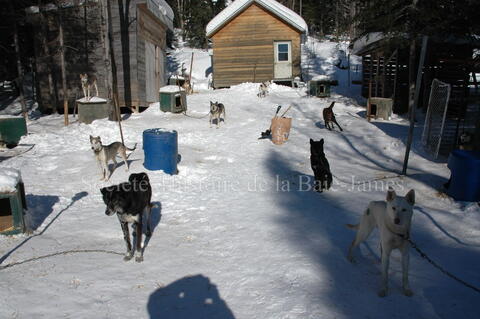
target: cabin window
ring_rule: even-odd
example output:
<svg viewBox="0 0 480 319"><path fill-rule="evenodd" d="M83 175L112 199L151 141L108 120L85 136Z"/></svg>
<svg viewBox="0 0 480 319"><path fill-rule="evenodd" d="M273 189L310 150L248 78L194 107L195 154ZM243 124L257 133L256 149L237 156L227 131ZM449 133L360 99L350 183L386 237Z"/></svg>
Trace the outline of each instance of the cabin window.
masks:
<svg viewBox="0 0 480 319"><path fill-rule="evenodd" d="M278 44L278 61L288 61L289 59L289 45L285 43L281 43L283 44Z"/></svg>

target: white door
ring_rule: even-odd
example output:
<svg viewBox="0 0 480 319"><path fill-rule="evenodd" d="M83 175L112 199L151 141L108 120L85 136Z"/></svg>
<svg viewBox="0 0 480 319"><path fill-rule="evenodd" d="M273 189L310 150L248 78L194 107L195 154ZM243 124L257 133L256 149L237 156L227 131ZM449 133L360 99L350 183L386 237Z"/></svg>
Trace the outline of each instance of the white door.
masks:
<svg viewBox="0 0 480 319"><path fill-rule="evenodd" d="M274 79L288 79L292 77L292 62L291 45L291 41L279 41L274 43Z"/></svg>

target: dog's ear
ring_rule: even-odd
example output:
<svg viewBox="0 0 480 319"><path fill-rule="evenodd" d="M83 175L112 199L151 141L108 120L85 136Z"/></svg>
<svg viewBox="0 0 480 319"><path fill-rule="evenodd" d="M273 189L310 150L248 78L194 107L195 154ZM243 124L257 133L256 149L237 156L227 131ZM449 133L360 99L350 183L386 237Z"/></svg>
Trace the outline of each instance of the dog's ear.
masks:
<svg viewBox="0 0 480 319"><path fill-rule="evenodd" d="M92 142L93 138L93 136L91 135L88 137L90 138L90 142Z"/></svg>
<svg viewBox="0 0 480 319"><path fill-rule="evenodd" d="M310 139L310 143L311 145L315 142L314 141L311 137Z"/></svg>
<svg viewBox="0 0 480 319"><path fill-rule="evenodd" d="M408 203L413 206L415 202L415 193L414 189L412 189L406 194L405 198Z"/></svg>
<svg viewBox="0 0 480 319"><path fill-rule="evenodd" d="M389 189L387 193L387 201L392 201L396 198L396 194L394 190L393 189L389 187Z"/></svg>

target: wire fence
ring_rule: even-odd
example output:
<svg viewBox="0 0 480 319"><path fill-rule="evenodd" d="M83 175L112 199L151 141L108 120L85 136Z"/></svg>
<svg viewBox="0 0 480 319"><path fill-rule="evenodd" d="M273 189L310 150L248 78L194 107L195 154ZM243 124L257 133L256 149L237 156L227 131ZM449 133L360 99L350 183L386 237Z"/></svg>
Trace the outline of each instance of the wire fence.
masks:
<svg viewBox="0 0 480 319"><path fill-rule="evenodd" d="M445 123L450 95L451 89L451 85L434 79L432 83L429 99L427 113L425 119L424 127L422 137L422 143L426 151L431 154L436 158L438 158L439 153L442 142L442 139L445 127Z"/></svg>

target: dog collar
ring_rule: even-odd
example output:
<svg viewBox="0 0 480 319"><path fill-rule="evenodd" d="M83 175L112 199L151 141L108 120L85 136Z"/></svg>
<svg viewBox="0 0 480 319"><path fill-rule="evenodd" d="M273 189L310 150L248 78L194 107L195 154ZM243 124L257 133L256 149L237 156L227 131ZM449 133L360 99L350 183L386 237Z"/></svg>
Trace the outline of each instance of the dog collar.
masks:
<svg viewBox="0 0 480 319"><path fill-rule="evenodd" d="M385 225L390 232L398 236L403 239L407 239L409 238L409 234L407 231L405 234L401 233L396 233L398 232L393 231L387 222L385 222Z"/></svg>

